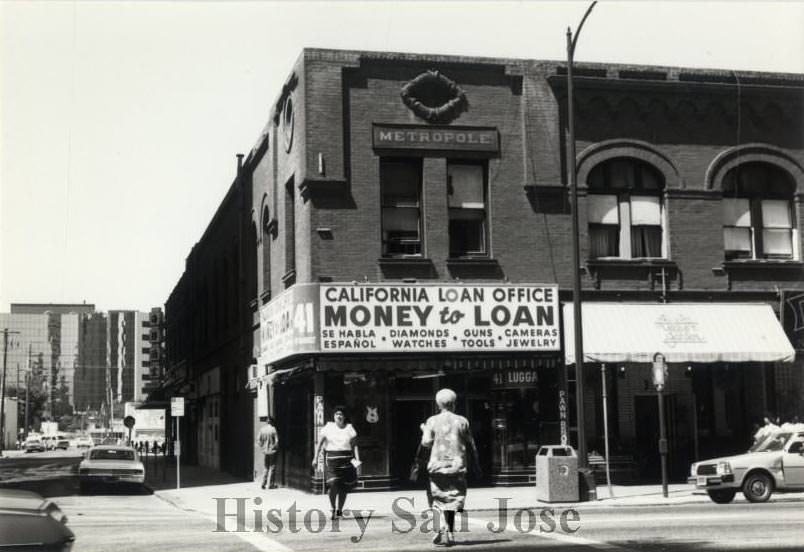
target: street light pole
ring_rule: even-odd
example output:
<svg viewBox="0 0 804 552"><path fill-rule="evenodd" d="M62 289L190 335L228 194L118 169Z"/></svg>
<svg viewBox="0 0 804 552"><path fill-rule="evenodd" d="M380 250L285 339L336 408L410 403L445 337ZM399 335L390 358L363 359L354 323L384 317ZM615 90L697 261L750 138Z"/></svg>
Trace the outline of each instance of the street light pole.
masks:
<svg viewBox="0 0 804 552"><path fill-rule="evenodd" d="M575 364L576 378L576 402L578 437L578 457L579 467L586 467L588 463L587 449L585 440L584 413L584 388L583 367L584 363L583 348L581 296L580 259L576 161L574 106L573 75L573 67L574 53L578 38L585 21L598 1L594 1L588 8L577 29L574 38L570 28L567 29L567 89L568 137L568 154L567 164L571 201L572 223L573 265L573 295Z"/></svg>
<svg viewBox="0 0 804 552"><path fill-rule="evenodd" d="M661 461L661 472L663 496L667 499L668 493L667 457L668 447L665 428L665 418L663 394L663 390L666 382L667 368L664 356L663 354L656 352L653 357L652 373L654 385L657 391L659 422L659 440L658 445Z"/></svg>

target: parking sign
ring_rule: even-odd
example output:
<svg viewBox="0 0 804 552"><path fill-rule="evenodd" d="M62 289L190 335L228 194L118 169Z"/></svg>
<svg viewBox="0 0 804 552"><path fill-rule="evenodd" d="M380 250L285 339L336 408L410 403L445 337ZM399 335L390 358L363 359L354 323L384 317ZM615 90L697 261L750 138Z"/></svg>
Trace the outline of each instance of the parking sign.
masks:
<svg viewBox="0 0 804 552"><path fill-rule="evenodd" d="M184 397L171 397L171 416L176 417L180 417L184 415Z"/></svg>

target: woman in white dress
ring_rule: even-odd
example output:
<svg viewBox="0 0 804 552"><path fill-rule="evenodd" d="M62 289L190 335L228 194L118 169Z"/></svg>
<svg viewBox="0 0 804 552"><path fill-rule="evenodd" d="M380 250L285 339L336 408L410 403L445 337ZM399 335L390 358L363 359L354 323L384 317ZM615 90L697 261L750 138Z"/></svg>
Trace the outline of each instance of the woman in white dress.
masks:
<svg viewBox="0 0 804 552"><path fill-rule="evenodd" d="M345 406L336 406L333 413L333 421L328 423L322 428L312 463L313 469L317 467L322 448L325 452L325 467L326 481L329 487L328 493L332 511L332 519L342 516L342 512L348 491L356 485L357 481L356 466L360 464L358 447L356 443L357 433L352 425L346 423Z"/></svg>

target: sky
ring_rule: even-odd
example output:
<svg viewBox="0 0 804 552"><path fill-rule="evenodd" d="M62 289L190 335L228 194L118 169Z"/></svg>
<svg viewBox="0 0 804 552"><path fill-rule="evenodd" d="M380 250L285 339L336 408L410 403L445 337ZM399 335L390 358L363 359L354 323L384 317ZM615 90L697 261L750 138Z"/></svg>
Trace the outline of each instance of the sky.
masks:
<svg viewBox="0 0 804 552"><path fill-rule="evenodd" d="M566 28L576 28L590 1L400 1L102 2L0 2L0 312L8 312L10 303L94 303L98 310L131 309L146 311L165 302L184 269L185 257L200 237L236 174L236 154L253 148L290 69L304 47L312 47L557 60L566 59ZM575 60L754 71L804 73L804 2L600 1L589 16L578 42Z"/></svg>

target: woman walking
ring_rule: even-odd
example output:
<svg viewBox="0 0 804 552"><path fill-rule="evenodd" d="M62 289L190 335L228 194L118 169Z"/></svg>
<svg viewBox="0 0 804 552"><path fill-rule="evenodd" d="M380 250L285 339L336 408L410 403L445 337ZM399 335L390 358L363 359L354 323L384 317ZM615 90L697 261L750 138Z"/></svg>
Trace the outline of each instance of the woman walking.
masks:
<svg viewBox="0 0 804 552"><path fill-rule="evenodd" d="M353 488L357 481L356 467L360 464L358 448L356 442L357 434L352 424L346 424L345 407L336 405L333 415L333 422L328 422L322 429L312 463L313 469L316 469L322 448L325 450L325 466L326 482L329 486L328 493L332 511L332 518L341 517L348 491Z"/></svg>
<svg viewBox="0 0 804 552"><path fill-rule="evenodd" d="M454 531L455 513L463 511L467 489L466 474L469 464L475 473L479 474L480 470L477 461L477 452L472 434L467 419L454 413L457 396L451 389L442 389L436 395L435 399L440 413L430 417L422 427L422 445L431 448L428 470L433 506L442 513L446 526L441 526L433 539L434 544L444 544L450 546L454 543Z"/></svg>

